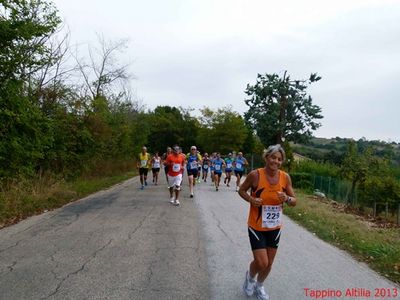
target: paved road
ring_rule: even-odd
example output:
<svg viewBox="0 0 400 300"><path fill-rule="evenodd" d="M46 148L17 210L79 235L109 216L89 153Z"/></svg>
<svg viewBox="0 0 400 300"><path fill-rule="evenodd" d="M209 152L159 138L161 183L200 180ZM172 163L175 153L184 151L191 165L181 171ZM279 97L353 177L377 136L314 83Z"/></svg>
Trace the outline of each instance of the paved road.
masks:
<svg viewBox="0 0 400 300"><path fill-rule="evenodd" d="M224 186L217 193L209 183L202 183L196 187L195 199L189 199L186 179L180 208L168 204L168 193L163 180L160 186L149 186L144 191L138 190L138 177L108 189L54 211L30 218L16 225L0 230L0 299L214 299L249 299L242 295L241 288L243 277L251 256L246 229L247 203L241 201L233 187L228 188ZM266 285L272 299L313 299L311 290L334 290L343 292L342 297L330 297L324 299L393 299L397 298L374 298L375 288L400 289L341 251L321 241L285 217L285 225L280 247L271 275ZM344 296L347 288L363 288L373 294L354 298ZM305 288L310 289L306 295Z"/></svg>

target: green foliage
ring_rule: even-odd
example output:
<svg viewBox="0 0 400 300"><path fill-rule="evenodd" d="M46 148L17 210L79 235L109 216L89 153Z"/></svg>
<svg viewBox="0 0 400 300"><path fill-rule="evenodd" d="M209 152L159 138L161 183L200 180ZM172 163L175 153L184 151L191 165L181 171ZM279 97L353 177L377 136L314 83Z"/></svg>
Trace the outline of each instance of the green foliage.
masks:
<svg viewBox="0 0 400 300"><path fill-rule="evenodd" d="M207 107L204 107L201 111L202 115L200 118L201 125L198 136L198 145L207 152L216 151L226 154L235 150L241 152L246 145L246 150L252 150L252 144L254 143L252 135L241 116L236 112L232 111L232 107L225 107L214 111ZM250 144L245 145L246 141Z"/></svg>
<svg viewBox="0 0 400 300"><path fill-rule="evenodd" d="M49 37L55 32L61 21L54 6L46 1L39 0L25 1L11 0L6 1L2 0L0 2L0 65L0 82L5 85L14 80L22 80L44 66L49 64L49 57L51 57L51 50L46 44Z"/></svg>
<svg viewBox="0 0 400 300"><path fill-rule="evenodd" d="M311 160L306 160L295 163L294 162L292 169L294 172L301 173L306 173L321 176L328 177L332 177L334 178L338 177L339 169L339 167L329 163L321 163Z"/></svg>
<svg viewBox="0 0 400 300"><path fill-rule="evenodd" d="M245 92L250 98L246 99L245 103L249 106L249 110L245 114L245 120L255 131L265 146L280 143L285 140L295 142L305 141L309 139L313 130L315 130L321 125L314 120L322 118L321 109L316 105L312 104L312 98L306 94L307 82L303 80L296 80L292 81L285 73L282 78L275 74L258 74L256 84L253 86L248 84ZM321 79L315 74L311 74L308 84Z"/></svg>
<svg viewBox="0 0 400 300"><path fill-rule="evenodd" d="M313 190L313 178L312 174L308 173L303 173L305 172L300 173L296 172L291 172L290 174L291 180L292 178L293 187L297 189L301 189L309 192Z"/></svg>
<svg viewBox="0 0 400 300"><path fill-rule="evenodd" d="M148 143L147 144L151 152L156 152L163 153L167 147L177 144L183 148L184 150L195 144L198 130L196 119L190 116L189 112L177 107L165 106L159 106L155 108L154 112L150 112L148 117L149 127Z"/></svg>

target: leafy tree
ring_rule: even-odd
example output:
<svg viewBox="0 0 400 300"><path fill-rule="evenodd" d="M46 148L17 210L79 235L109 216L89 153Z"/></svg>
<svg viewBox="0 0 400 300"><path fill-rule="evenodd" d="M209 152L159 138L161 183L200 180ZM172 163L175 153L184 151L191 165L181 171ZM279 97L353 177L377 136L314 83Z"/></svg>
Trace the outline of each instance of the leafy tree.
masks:
<svg viewBox="0 0 400 300"><path fill-rule="evenodd" d="M364 182L370 172L369 167L373 159L372 154L372 149L370 148L365 149L364 152L360 153L357 148L357 146L354 141L350 141L348 145L348 149L342 162L340 173L342 177L351 181L350 200L354 199L356 189L359 184Z"/></svg>
<svg viewBox="0 0 400 300"><path fill-rule="evenodd" d="M0 1L0 130L0 177L11 177L23 173L32 173L36 165L44 156L45 150L52 144L53 138L51 131L51 122L42 112L37 102L27 96L29 88L30 79L37 71L53 62L48 60L50 51L46 43L50 37L56 30L60 22L56 9L50 4L44 1L20 1L14 0L12 1Z"/></svg>
<svg viewBox="0 0 400 300"><path fill-rule="evenodd" d="M225 154L234 150L238 151L243 149L246 140L249 140L249 130L241 116L236 112L232 111L232 107L228 106L228 107L218 109L217 111L211 110L210 108L206 107L200 110L202 114L200 118L201 128L199 132L198 143L205 151L218 151Z"/></svg>
<svg viewBox="0 0 400 300"><path fill-rule="evenodd" d="M322 118L320 107L312 103L312 98L305 93L308 85L322 78L313 73L308 80L290 80L285 71L283 78L276 74L258 74L256 85L247 85L245 93L250 97L244 101L249 108L245 115L245 120L255 131L265 146L278 143L281 144L285 140L293 142L303 142L310 138L313 130L316 130L320 125L316 120Z"/></svg>
<svg viewBox="0 0 400 300"><path fill-rule="evenodd" d="M0 0L0 65L2 66L0 70L0 79L3 84L9 81L16 80L23 80L49 63L48 58L52 52L47 43L52 34L56 31L61 21L57 14L57 10L52 4L42 0L21 1L15 0Z"/></svg>
<svg viewBox="0 0 400 300"><path fill-rule="evenodd" d="M180 145L184 151L196 143L197 133L197 128L198 128L196 120L190 116L190 112L181 108L166 106L159 106L155 108L154 112L150 113L148 118L149 126L148 145L152 152L158 151L161 152L165 151L166 147L176 144Z"/></svg>

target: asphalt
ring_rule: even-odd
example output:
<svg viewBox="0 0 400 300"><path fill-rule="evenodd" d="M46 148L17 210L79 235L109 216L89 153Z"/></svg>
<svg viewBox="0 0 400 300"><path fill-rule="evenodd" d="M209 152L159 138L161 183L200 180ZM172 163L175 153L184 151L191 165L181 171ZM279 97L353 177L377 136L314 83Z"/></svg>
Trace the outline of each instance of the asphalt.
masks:
<svg viewBox="0 0 400 300"><path fill-rule="evenodd" d="M17 224L0 230L0 299L208 299L248 299L241 290L245 272L251 259L246 223L248 206L238 195L233 184L228 188L223 183L218 193L209 182L196 185L195 198L189 198L186 177L184 181L181 204L178 208L170 204L164 177L162 175L160 185L156 186L150 183L144 190L140 190L137 177L53 211L32 217ZM400 299L393 296L396 288L400 295L400 287L380 276L344 252L320 240L304 229L288 219L284 217L284 228L277 256L271 273L265 284L271 299L316 299L317 293L342 292L341 296L318 298L323 299ZM376 290L390 291L392 297L374 297ZM358 292L362 296L352 297L344 296L348 289Z"/></svg>

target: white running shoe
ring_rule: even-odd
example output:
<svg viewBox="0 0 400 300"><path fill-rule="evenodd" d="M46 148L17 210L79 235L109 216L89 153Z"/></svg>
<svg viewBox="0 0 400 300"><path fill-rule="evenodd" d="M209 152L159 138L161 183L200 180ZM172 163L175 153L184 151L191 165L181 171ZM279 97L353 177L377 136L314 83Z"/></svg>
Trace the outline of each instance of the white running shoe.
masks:
<svg viewBox="0 0 400 300"><path fill-rule="evenodd" d="M173 197L171 197L169 202L172 204L176 203L175 202L175 198Z"/></svg>
<svg viewBox="0 0 400 300"><path fill-rule="evenodd" d="M238 192L239 191L239 187L236 187L236 192Z"/></svg>
<svg viewBox="0 0 400 300"><path fill-rule="evenodd" d="M174 204L175 206L179 206L180 204L179 200L177 199L175 199Z"/></svg>
<svg viewBox="0 0 400 300"><path fill-rule="evenodd" d="M256 282L254 279L250 279L248 270L246 273L245 280L243 286L243 290L246 295L250 297L251 296L253 295L254 291L254 289Z"/></svg>
<svg viewBox="0 0 400 300"><path fill-rule="evenodd" d="M257 282L255 285L255 287L254 291L257 299L260 300L269 300L269 296L266 292L262 283Z"/></svg>

